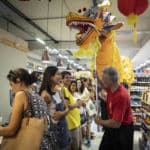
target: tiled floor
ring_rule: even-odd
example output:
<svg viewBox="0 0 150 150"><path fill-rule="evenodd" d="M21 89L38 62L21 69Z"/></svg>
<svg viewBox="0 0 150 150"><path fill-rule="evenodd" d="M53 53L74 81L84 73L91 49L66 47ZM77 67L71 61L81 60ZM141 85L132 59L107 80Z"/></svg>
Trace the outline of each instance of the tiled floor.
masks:
<svg viewBox="0 0 150 150"><path fill-rule="evenodd" d="M103 132L95 132L96 134L96 136L94 140L92 140L92 144L90 148L86 148L88 147L83 146L83 150L98 150L100 142L102 138L103 134ZM134 150L139 150L139 145L138 142L139 144L139 139L141 136L141 132L139 131L135 131L134 134ZM94 131L96 129L95 127Z"/></svg>

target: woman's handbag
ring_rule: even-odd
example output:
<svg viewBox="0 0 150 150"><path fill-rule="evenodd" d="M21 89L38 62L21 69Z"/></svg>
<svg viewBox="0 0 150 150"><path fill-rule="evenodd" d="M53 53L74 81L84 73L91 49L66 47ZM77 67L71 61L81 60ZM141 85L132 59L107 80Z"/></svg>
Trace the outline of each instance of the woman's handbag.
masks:
<svg viewBox="0 0 150 150"><path fill-rule="evenodd" d="M81 125L85 124L88 120L87 117L88 116L84 113L82 114L80 114L81 121Z"/></svg>
<svg viewBox="0 0 150 150"><path fill-rule="evenodd" d="M42 140L43 134L45 127L45 119L43 118L41 119L33 117L24 117L21 122L21 125L15 136L9 137L4 137L2 142L1 149L2 150L39 150ZM32 110L32 106L29 106L27 107L31 107L31 111ZM30 100L29 100L30 102L32 101ZM32 105L32 103L30 104Z"/></svg>
<svg viewBox="0 0 150 150"><path fill-rule="evenodd" d="M88 112L89 117L91 117L97 114L96 108L92 100L88 100L87 105L86 103L86 107Z"/></svg>

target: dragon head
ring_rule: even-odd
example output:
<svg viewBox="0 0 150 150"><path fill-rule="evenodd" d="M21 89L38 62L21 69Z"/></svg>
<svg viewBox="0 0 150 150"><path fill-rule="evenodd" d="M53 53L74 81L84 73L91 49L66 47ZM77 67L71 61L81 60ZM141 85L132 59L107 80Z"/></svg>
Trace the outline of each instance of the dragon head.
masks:
<svg viewBox="0 0 150 150"><path fill-rule="evenodd" d="M115 45L115 32L112 32L112 30L116 30L120 28L123 24L123 23L112 24L112 22L115 18L115 16L112 16L108 9L110 6L110 1L108 0L98 0L102 2L100 4L89 9L81 15L81 14L70 12L66 18L66 25L72 28L79 30L79 33L76 34L76 42L79 47L79 51L78 49L74 54L75 57L85 57L90 58L91 62L91 70L97 69L99 76L100 74L101 77L103 68L107 66L115 66L118 71L120 76L120 80L122 80L122 68L120 54L116 43ZM96 61L95 63L95 59L96 57Z"/></svg>
<svg viewBox="0 0 150 150"><path fill-rule="evenodd" d="M92 37L98 37L101 39L103 39L111 30L115 30L120 28L122 25L122 23L120 23L113 25L111 24L112 22L115 18L115 16L111 16L111 13L102 9L99 9L98 7L94 9L96 9L97 13L91 14L93 15L89 14L92 12L82 15L80 15L76 13L72 12L69 13L66 18L66 25L72 28L79 30L79 33L76 34L76 44L80 46L86 43L88 43L88 40L91 40Z"/></svg>
<svg viewBox="0 0 150 150"><path fill-rule="evenodd" d="M68 25L70 28L74 28L80 31L79 32L79 33L76 34L76 44L80 46L81 45L85 42L86 42L86 41L91 34L93 34L93 32L96 34L98 34L96 30L94 29L97 28L97 22L99 22L99 27L101 24L101 28L102 26L100 20L99 21L94 19L93 18L82 15L80 15L76 13L70 12L67 17L66 20L67 27Z"/></svg>

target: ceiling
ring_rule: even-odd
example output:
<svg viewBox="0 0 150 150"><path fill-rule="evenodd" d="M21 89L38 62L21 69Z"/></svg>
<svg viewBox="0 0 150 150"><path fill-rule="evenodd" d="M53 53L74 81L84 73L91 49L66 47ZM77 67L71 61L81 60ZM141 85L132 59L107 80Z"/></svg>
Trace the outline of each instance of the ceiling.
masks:
<svg viewBox="0 0 150 150"><path fill-rule="evenodd" d="M78 49L75 43L75 33L78 31L73 30L71 31L66 25L66 21L65 16L71 11L77 12L79 8L83 8L84 7L88 8L93 5L92 0L49 0L32 0L28 1L10 0L6 0L10 3L27 17L34 23L40 27L42 31L44 31L49 37L44 34L32 25L25 20L20 17L0 1L0 26L6 30L16 35L29 42L30 49L35 51L32 52L39 55L42 48L44 47L35 41L35 37L39 37L46 41L47 44L61 50L69 50L72 52ZM150 18L149 20L150 12L149 8L144 14L140 16L137 26L138 34L138 41L136 46L133 41L132 26L127 25L126 21L126 17L125 17L118 11L117 6L117 0L112 0L112 4L111 9L112 14L116 16L116 22L124 22L124 26L119 30L117 31L116 38L117 43L120 49L121 55L126 56L133 58L150 38Z"/></svg>

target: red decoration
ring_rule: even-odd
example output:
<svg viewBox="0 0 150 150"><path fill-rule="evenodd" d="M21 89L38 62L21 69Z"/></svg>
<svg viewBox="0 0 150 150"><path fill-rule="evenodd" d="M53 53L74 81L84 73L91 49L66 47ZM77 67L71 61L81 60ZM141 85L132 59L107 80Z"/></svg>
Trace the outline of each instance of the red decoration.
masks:
<svg viewBox="0 0 150 150"><path fill-rule="evenodd" d="M143 13L144 13L144 12L148 7L148 0L118 0L118 8L121 13L126 16L131 15L129 14L134 13L135 15L139 15Z"/></svg>
<svg viewBox="0 0 150 150"><path fill-rule="evenodd" d="M134 41L136 44L137 40L136 25L138 18L138 16L142 14L147 9L149 4L148 1L149 0L118 0L118 8L120 12L124 15L128 17L127 19L128 23L128 24L133 25Z"/></svg>

